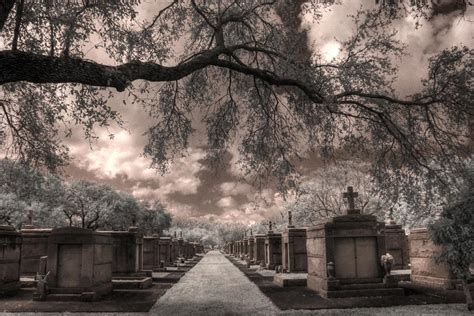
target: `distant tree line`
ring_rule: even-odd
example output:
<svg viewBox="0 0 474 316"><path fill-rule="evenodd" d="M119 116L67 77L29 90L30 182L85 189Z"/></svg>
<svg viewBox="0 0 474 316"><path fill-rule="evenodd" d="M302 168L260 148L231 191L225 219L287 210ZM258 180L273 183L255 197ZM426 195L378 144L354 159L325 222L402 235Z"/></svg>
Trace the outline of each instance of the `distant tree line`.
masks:
<svg viewBox="0 0 474 316"><path fill-rule="evenodd" d="M118 191L106 184L101 184L85 180L73 181L66 181L58 176L47 173L43 173L24 164L3 158L0 162L0 223L20 228L29 222L29 216L35 225L41 227L52 227L75 226L95 230L125 230L134 223L147 234L160 233L171 226L171 216L159 202L151 203L144 201L139 201L127 193Z"/></svg>

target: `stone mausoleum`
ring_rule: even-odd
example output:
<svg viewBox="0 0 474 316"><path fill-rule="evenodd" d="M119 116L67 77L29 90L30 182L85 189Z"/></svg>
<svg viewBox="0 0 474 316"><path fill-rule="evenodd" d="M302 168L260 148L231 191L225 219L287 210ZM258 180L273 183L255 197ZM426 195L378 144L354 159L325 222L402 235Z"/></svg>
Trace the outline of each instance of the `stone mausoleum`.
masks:
<svg viewBox="0 0 474 316"><path fill-rule="evenodd" d="M350 186L343 197L348 199L349 208L346 215L338 216L328 219L307 230L308 277L307 284L309 288L316 291L322 296L328 298L339 297L403 295L403 291L390 282L391 278L384 280L384 271L380 263L381 256L385 254L385 246L384 223L377 221L375 216L369 215L362 215L359 210L355 209L354 199L357 195Z"/></svg>
<svg viewBox="0 0 474 316"><path fill-rule="evenodd" d="M70 294L75 294L79 296L81 300L95 300L112 291L112 276L113 240L110 234L97 232L85 229L74 227L53 229L48 240L48 250L47 269L50 273L48 280L49 291L53 295Z"/></svg>
<svg viewBox="0 0 474 316"><path fill-rule="evenodd" d="M283 231L282 236L282 266L284 271L291 273L299 272L299 273L307 271L307 264L306 241L306 228L295 228L292 222L292 216L291 211L288 214L288 224L287 228Z"/></svg>

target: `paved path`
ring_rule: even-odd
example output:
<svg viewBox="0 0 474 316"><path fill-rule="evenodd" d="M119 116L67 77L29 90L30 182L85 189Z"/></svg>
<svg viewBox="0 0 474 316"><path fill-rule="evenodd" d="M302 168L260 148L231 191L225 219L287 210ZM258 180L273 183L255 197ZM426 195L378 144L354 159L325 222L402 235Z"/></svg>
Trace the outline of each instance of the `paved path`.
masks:
<svg viewBox="0 0 474 316"><path fill-rule="evenodd" d="M211 251L176 284L162 296L152 308L149 314L164 315L217 315L266 314L276 314L279 310L255 285L222 254L217 251Z"/></svg>

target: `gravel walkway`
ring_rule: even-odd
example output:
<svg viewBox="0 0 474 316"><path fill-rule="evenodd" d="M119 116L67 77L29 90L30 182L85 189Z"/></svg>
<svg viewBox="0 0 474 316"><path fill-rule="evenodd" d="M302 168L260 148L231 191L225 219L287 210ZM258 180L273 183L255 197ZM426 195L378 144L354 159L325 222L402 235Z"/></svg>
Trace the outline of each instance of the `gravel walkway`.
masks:
<svg viewBox="0 0 474 316"><path fill-rule="evenodd" d="M211 251L192 269L176 284L162 296L152 308L149 314L164 315L233 315L250 314L254 315L259 314L274 314L279 312L278 308L259 290L257 286L247 279L244 274L235 267L224 255L217 251Z"/></svg>

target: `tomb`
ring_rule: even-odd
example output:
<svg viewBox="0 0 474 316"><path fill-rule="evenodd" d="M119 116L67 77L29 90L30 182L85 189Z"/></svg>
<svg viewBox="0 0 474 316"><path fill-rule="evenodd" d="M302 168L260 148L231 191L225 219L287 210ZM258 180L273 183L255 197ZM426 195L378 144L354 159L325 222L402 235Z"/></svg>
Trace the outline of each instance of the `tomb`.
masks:
<svg viewBox="0 0 474 316"><path fill-rule="evenodd" d="M437 263L434 258L438 256L441 250L441 246L435 245L430 238L428 229L424 228L420 228L418 229L411 229L409 237L410 258L411 266L411 283L432 288L453 289L458 282L446 263Z"/></svg>
<svg viewBox="0 0 474 316"><path fill-rule="evenodd" d="M20 274L23 276L35 276L38 271L39 267L40 259L43 256L47 256L48 246L48 238L51 233L52 229L44 228L45 229L37 228L32 228L32 226L25 226L27 227L20 230L22 241L21 261Z"/></svg>
<svg viewBox="0 0 474 316"><path fill-rule="evenodd" d="M292 217L291 210L288 214L288 225L282 234L282 264L283 270L290 273L300 272L306 272L307 270L306 238L306 228L295 228L292 223Z"/></svg>
<svg viewBox="0 0 474 316"><path fill-rule="evenodd" d="M50 292L52 296L65 294L64 299L73 299L74 295L79 296L81 300L96 300L102 296L112 291L112 269L113 247L113 240L110 234L102 233L75 227L67 227L63 228L53 229L48 239L48 249L47 270L50 274L48 278L48 284Z"/></svg>
<svg viewBox="0 0 474 316"><path fill-rule="evenodd" d="M265 259L265 237L267 237L263 234L256 234L254 238L255 238L254 249L254 257L255 263L260 265L262 262L264 265Z"/></svg>
<svg viewBox="0 0 474 316"><path fill-rule="evenodd" d="M13 293L20 289L20 271L21 249L21 235L12 226L0 226L0 295Z"/></svg>
<svg viewBox="0 0 474 316"><path fill-rule="evenodd" d="M398 270L409 269L409 265L410 257L408 251L408 240L404 230L401 225L398 225L392 218L386 222L385 229L385 238L386 252L390 253L394 257L394 261L393 270Z"/></svg>
<svg viewBox="0 0 474 316"><path fill-rule="evenodd" d="M105 233L111 236L113 241L113 260L112 269L113 275L118 277L127 276L147 276L143 271L143 238L142 234L138 232L135 226L131 226L128 231L100 231L100 233Z"/></svg>
<svg viewBox="0 0 474 316"><path fill-rule="evenodd" d="M185 245L184 244L185 242L183 238L182 231L180 231L180 235L178 239L178 258L183 258L184 256L184 249Z"/></svg>
<svg viewBox="0 0 474 316"><path fill-rule="evenodd" d="M159 245L160 261L162 261L165 267L172 266L174 261L173 262L172 255L172 241L170 236L164 236L159 238Z"/></svg>
<svg viewBox="0 0 474 316"><path fill-rule="evenodd" d="M248 258L251 264L255 263L254 252L255 237L253 235L251 230L250 236L248 238Z"/></svg>
<svg viewBox="0 0 474 316"><path fill-rule="evenodd" d="M174 238L171 239L171 259L173 263L173 264L178 260L179 256L179 242L177 238L176 232L174 232Z"/></svg>
<svg viewBox="0 0 474 316"><path fill-rule="evenodd" d="M246 232L244 232L244 236L242 240L243 251L242 252L242 259L244 259L245 260L248 256L248 238L246 234Z"/></svg>
<svg viewBox="0 0 474 316"><path fill-rule="evenodd" d="M281 237L281 233L274 233L272 229L272 222L269 222L269 230L265 238L265 265L266 269L274 270L277 265L281 265L282 261L282 250Z"/></svg>
<svg viewBox="0 0 474 316"><path fill-rule="evenodd" d="M355 209L354 199L357 195L350 186L343 196L348 199L349 208L346 215L333 217L319 223L313 227L307 229L308 278L307 283L309 288L316 291L325 298L363 296L375 296L404 295L403 289L396 287L396 282L389 276L384 279L385 273L380 263L381 256L385 254L385 247L384 222L377 222L375 215L362 215L359 210Z"/></svg>
<svg viewBox="0 0 474 316"><path fill-rule="evenodd" d="M160 254L160 249L159 244L160 238L157 234L149 237L143 237L143 270L155 270L161 268L160 261L161 261Z"/></svg>

